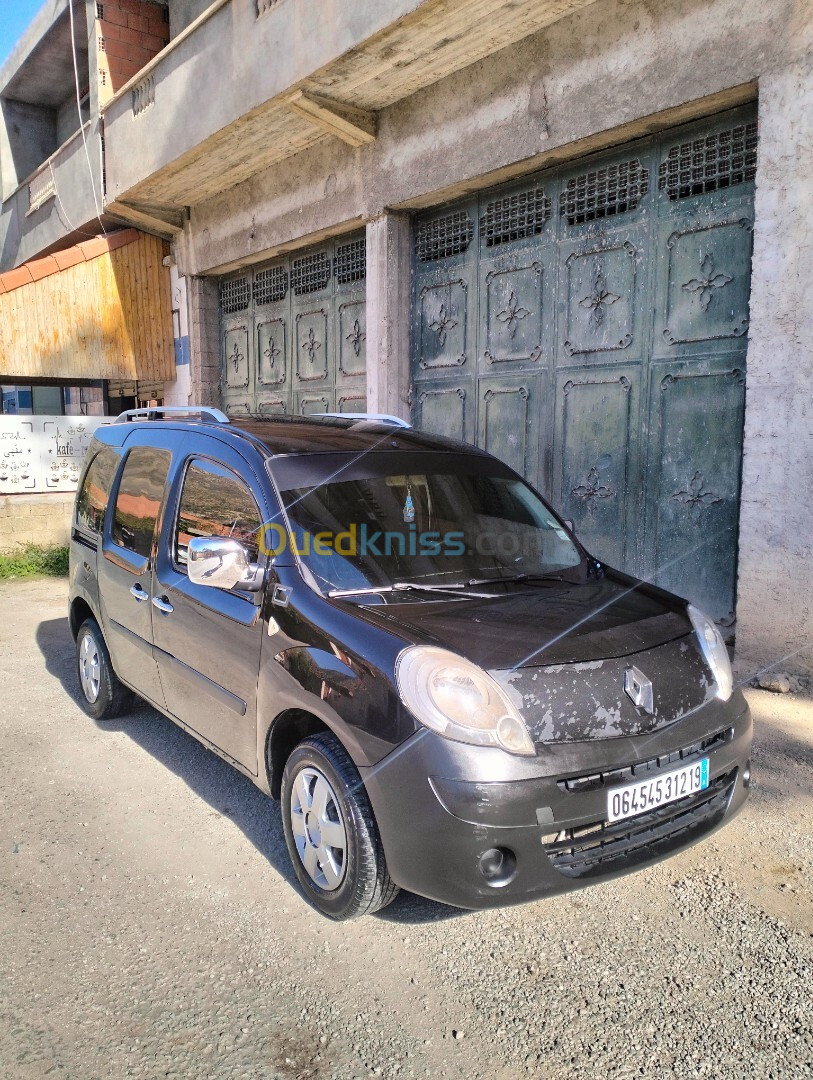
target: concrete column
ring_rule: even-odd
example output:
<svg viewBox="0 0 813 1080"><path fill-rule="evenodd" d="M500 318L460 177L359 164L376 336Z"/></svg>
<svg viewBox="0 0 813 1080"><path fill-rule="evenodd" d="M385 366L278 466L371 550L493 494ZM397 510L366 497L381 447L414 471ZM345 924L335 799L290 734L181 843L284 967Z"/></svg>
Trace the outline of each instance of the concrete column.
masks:
<svg viewBox="0 0 813 1080"><path fill-rule="evenodd" d="M737 642L737 666L742 677L766 669L813 675L813 361L813 293L810 280L813 261L813 69L807 60L783 68L759 79L759 147L746 399L740 540Z"/></svg>
<svg viewBox="0 0 813 1080"><path fill-rule="evenodd" d="M409 354L411 283L411 223L408 215L399 213L385 213L368 222L366 234L367 276L367 405L369 412L388 413L409 420L410 359Z"/></svg>
<svg viewBox="0 0 813 1080"><path fill-rule="evenodd" d="M218 284L216 279L205 277L188 277L187 282L189 324L190 368L190 386L189 403L219 407L221 403L220 381L221 373Z"/></svg>

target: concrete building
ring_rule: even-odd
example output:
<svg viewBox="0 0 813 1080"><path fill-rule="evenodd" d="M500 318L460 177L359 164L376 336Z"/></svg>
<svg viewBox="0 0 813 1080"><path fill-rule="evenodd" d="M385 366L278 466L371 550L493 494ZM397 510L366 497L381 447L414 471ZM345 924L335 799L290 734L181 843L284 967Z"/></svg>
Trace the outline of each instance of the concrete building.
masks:
<svg viewBox="0 0 813 1080"><path fill-rule="evenodd" d="M188 288L190 397L241 414L381 410L486 446L532 478L599 557L688 596L711 611L735 641L743 673L767 667L813 674L813 590L810 585L813 468L811 259L813 249L813 12L807 0L350 0L168 0L169 43L98 106L104 129L105 216L165 238Z"/></svg>

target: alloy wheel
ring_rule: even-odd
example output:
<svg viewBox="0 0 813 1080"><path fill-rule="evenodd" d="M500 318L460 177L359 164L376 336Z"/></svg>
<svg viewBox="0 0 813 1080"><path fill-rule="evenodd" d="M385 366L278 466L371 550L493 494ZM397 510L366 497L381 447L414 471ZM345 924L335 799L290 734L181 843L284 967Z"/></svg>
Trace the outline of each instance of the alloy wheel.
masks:
<svg viewBox="0 0 813 1080"><path fill-rule="evenodd" d="M99 651L96 643L91 634L86 633L83 638L80 649L79 658L79 672L82 689L87 701L92 704L97 700L99 694L101 669Z"/></svg>
<svg viewBox="0 0 813 1080"><path fill-rule="evenodd" d="M290 817L293 835L299 857L309 876L318 887L325 891L333 891L340 886L345 876L347 856L347 834L339 799L324 774L312 767L305 767L297 774L292 787L290 802Z"/></svg>

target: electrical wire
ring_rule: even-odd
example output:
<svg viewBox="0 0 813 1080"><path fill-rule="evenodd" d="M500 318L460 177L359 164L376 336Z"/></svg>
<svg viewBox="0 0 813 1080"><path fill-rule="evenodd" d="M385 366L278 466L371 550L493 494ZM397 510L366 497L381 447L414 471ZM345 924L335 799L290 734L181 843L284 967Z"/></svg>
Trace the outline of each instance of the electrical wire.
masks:
<svg viewBox="0 0 813 1080"><path fill-rule="evenodd" d="M88 148L85 130L85 126L82 121L81 108L81 97L75 35L75 24L73 0L68 0L70 22L71 44L78 116L91 185L96 213L103 235L107 235L102 221L100 205L97 195L94 176Z"/></svg>

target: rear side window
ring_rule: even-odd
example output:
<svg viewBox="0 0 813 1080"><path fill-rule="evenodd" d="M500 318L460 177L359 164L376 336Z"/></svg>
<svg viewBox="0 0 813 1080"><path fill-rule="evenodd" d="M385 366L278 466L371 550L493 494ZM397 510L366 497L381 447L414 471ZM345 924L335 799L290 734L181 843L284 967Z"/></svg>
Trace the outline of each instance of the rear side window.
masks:
<svg viewBox="0 0 813 1080"><path fill-rule="evenodd" d="M154 533L171 459L170 451L147 447L136 447L127 456L118 490L112 532L112 542L145 558L149 557Z"/></svg>
<svg viewBox="0 0 813 1080"><path fill-rule="evenodd" d="M174 554L177 565L186 566L189 540L193 537L231 537L240 541L248 550L250 561L257 562L259 533L262 521L256 502L247 486L226 468L206 460L196 459L187 468L182 490L174 540Z"/></svg>
<svg viewBox="0 0 813 1080"><path fill-rule="evenodd" d="M77 500L76 511L76 521L78 525L95 534L102 534L105 513L115 472L120 459L117 453L109 448L103 448L94 457L86 474Z"/></svg>

